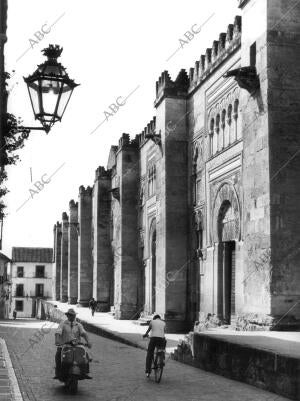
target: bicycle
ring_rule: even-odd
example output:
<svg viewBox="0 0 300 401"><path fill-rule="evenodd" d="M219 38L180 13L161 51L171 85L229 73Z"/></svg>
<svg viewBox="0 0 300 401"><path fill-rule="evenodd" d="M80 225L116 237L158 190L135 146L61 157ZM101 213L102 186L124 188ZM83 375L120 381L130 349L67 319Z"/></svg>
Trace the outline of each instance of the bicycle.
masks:
<svg viewBox="0 0 300 401"><path fill-rule="evenodd" d="M156 383L160 383L163 371L165 364L165 348L159 347L161 346L156 346L155 348L155 352L152 361L151 371L154 370L155 377L155 381Z"/></svg>

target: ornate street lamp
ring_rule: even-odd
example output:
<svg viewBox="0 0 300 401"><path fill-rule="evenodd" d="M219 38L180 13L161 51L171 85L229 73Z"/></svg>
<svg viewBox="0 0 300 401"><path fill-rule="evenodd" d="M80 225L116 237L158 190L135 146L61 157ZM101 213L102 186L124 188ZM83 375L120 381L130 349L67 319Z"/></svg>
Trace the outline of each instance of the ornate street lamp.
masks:
<svg viewBox="0 0 300 401"><path fill-rule="evenodd" d="M78 86L68 75L65 68L56 60L64 50L57 45L49 45L49 47L41 51L48 58L44 63L40 64L35 72L24 79L28 87L28 90L35 118L41 122L42 127L19 127L19 131L44 130L47 134L56 121L61 121L73 91L76 86Z"/></svg>

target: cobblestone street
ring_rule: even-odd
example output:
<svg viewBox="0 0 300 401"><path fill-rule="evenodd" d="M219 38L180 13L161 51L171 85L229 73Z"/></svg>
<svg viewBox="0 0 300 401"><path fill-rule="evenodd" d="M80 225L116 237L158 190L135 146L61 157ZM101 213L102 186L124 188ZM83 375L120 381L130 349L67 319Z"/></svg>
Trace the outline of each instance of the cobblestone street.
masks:
<svg viewBox="0 0 300 401"><path fill-rule="evenodd" d="M125 401L162 400L174 401L178 400L197 401L230 401L282 401L287 399L244 384L226 379L222 377L168 360L161 384L156 384L152 379L148 380L144 377L144 369L145 351L94 335L89 333L93 346L90 353L93 360L91 364L91 373L93 380L79 382L79 388L78 395L72 396L65 393L62 383L53 380L55 347L54 346L54 331L57 325L50 322L43 322L26 319L22 320L0 322L0 336L5 339L20 387L21 392L25 401L39 401L75 399L82 400ZM45 334L39 337L33 335L40 333L43 325Z"/></svg>

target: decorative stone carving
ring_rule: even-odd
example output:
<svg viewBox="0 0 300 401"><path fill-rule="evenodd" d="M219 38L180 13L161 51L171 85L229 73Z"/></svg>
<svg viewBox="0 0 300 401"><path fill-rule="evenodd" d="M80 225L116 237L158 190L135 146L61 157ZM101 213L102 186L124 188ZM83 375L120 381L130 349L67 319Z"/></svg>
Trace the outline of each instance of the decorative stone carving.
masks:
<svg viewBox="0 0 300 401"><path fill-rule="evenodd" d="M140 230L139 233L139 247L145 248L144 247L145 243L144 234L144 230Z"/></svg>
<svg viewBox="0 0 300 401"><path fill-rule="evenodd" d="M229 71L225 74L222 76L225 78L234 77L240 88L245 89L251 94L252 94L260 87L260 83L258 75L255 67L247 66L248 67L243 67Z"/></svg>
<svg viewBox="0 0 300 401"><path fill-rule="evenodd" d="M144 180L140 183L139 194L139 206L143 206L145 202L145 184Z"/></svg>
<svg viewBox="0 0 300 401"><path fill-rule="evenodd" d="M222 241L240 240L241 236L241 226L240 205L237 194L233 186L230 182L223 182L219 188L213 204L212 211L212 236L215 243Z"/></svg>
<svg viewBox="0 0 300 401"><path fill-rule="evenodd" d="M204 228L204 221L202 211L198 210L200 211L195 212L194 215L194 219L195 227L197 231L205 229Z"/></svg>
<svg viewBox="0 0 300 401"><path fill-rule="evenodd" d="M217 101L209 108L208 113L206 130L209 134L209 139L208 147L210 156L212 156L219 151L221 151L229 146L237 140L237 126L236 122L239 117L238 109L239 105L240 88L236 85L225 93L222 94L222 98ZM232 121L235 120L234 128Z"/></svg>
<svg viewBox="0 0 300 401"><path fill-rule="evenodd" d="M109 191L111 192L113 197L117 200L120 201L120 189L118 188L114 188L111 190Z"/></svg>

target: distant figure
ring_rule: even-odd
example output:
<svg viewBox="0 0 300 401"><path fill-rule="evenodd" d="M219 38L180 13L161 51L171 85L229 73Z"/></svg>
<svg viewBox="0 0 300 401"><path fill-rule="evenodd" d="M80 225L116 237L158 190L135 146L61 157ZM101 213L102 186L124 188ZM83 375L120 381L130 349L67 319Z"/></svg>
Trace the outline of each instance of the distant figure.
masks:
<svg viewBox="0 0 300 401"><path fill-rule="evenodd" d="M17 314L17 312L15 308L13 311L13 319L16 320Z"/></svg>
<svg viewBox="0 0 300 401"><path fill-rule="evenodd" d="M97 303L94 298L91 298L90 302L89 300L89 307L91 310L92 315L93 317L96 309Z"/></svg>

